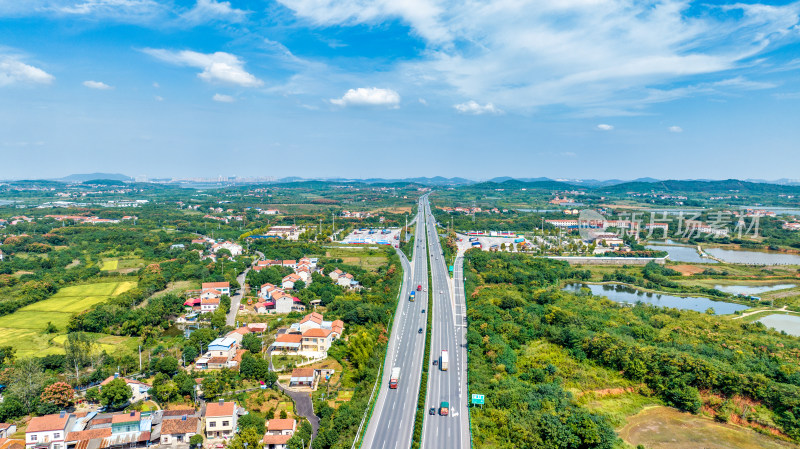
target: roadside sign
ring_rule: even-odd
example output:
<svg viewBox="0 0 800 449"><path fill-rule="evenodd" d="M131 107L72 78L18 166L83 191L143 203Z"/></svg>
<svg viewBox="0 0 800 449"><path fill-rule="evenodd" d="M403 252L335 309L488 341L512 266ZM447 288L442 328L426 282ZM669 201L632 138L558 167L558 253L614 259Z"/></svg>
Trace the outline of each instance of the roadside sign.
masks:
<svg viewBox="0 0 800 449"><path fill-rule="evenodd" d="M452 265L449 266L449 271L452 272L454 271L454 266Z"/></svg>
<svg viewBox="0 0 800 449"><path fill-rule="evenodd" d="M471 397L471 401L473 405L484 405L485 401L485 396L482 394L472 394Z"/></svg>

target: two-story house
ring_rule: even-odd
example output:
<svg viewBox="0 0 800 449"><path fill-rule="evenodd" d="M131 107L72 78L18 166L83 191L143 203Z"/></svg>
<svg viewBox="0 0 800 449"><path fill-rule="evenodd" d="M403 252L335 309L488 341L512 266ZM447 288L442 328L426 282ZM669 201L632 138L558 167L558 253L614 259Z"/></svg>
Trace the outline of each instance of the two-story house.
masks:
<svg viewBox="0 0 800 449"><path fill-rule="evenodd" d="M301 351L320 352L328 352L333 341L333 333L330 329L316 328L305 331L302 335L302 340Z"/></svg>
<svg viewBox="0 0 800 449"><path fill-rule="evenodd" d="M230 295L230 282L209 282L207 283L202 283L202 289L204 290L208 289L212 289L216 290L220 292L220 294L226 295Z"/></svg>
<svg viewBox="0 0 800 449"><path fill-rule="evenodd" d="M74 416L63 411L58 414L51 414L32 418L26 429L26 448L30 449L34 448L39 449L65 449L65 440L68 427L74 420Z"/></svg>
<svg viewBox="0 0 800 449"><path fill-rule="evenodd" d="M266 433L263 439L264 449L286 449L286 445L293 435L296 430L296 421L293 419L272 419L267 421L267 426Z"/></svg>
<svg viewBox="0 0 800 449"><path fill-rule="evenodd" d="M225 402L222 399L221 401L207 404L205 418L205 426L207 438L223 438L225 439L233 437L237 427L238 415L238 408L236 402Z"/></svg>
<svg viewBox="0 0 800 449"><path fill-rule="evenodd" d="M9 438L11 434L12 435L17 432L17 427L15 424L7 423L0 423L0 438Z"/></svg>

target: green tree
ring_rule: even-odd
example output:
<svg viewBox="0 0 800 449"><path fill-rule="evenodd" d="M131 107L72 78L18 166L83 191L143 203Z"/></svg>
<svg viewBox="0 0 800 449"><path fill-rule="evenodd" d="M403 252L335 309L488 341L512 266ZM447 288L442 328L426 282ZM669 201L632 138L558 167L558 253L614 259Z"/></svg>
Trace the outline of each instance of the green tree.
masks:
<svg viewBox="0 0 800 449"><path fill-rule="evenodd" d="M172 375L178 372L179 366L178 360L174 357L170 356L165 356L158 361L157 370L160 372L171 376Z"/></svg>
<svg viewBox="0 0 800 449"><path fill-rule="evenodd" d="M224 384L218 380L216 376L212 375L204 378L202 382L202 388L203 396L208 400L215 400L222 392L223 394Z"/></svg>
<svg viewBox="0 0 800 449"><path fill-rule="evenodd" d="M88 389L87 388L85 395L85 399L90 402L95 403L100 401L100 392L98 387L92 387Z"/></svg>
<svg viewBox="0 0 800 449"><path fill-rule="evenodd" d="M246 349L250 352L254 354L260 353L262 348L262 342L260 338L256 335L252 333L248 333L243 336L242 347Z"/></svg>
<svg viewBox="0 0 800 449"><path fill-rule="evenodd" d="M10 393L17 397L28 412L33 410L35 400L39 397L43 390L45 385L45 377L40 363L38 359L29 358L17 360L12 371L9 388Z"/></svg>
<svg viewBox="0 0 800 449"><path fill-rule="evenodd" d="M178 395L178 387L173 380L169 380L158 386L153 388L155 390L154 394L158 400L162 403L167 403Z"/></svg>
<svg viewBox="0 0 800 449"><path fill-rule="evenodd" d="M246 449L262 449L262 444L263 432L258 432L254 427L246 427L236 434L229 444L227 449L245 449L244 443L247 443Z"/></svg>
<svg viewBox="0 0 800 449"><path fill-rule="evenodd" d="M117 378L102 387L100 394L101 403L112 409L118 409L125 405L129 401L132 396L132 392L130 388L123 379Z"/></svg>
<svg viewBox="0 0 800 449"><path fill-rule="evenodd" d="M238 421L239 427L242 429L248 428L252 428L256 430L259 434L263 435L265 432L265 419L257 414L252 412L251 412L241 417Z"/></svg>
<svg viewBox="0 0 800 449"><path fill-rule="evenodd" d="M204 440L203 436L200 434L196 434L191 437L190 436L189 444L190 442L190 447L195 447L202 444Z"/></svg>

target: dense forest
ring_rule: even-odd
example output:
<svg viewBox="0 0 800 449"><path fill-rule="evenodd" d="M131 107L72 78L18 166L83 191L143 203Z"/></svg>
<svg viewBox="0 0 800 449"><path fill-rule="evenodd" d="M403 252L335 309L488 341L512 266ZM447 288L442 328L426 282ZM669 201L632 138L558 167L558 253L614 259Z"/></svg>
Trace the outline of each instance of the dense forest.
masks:
<svg viewBox="0 0 800 449"><path fill-rule="evenodd" d="M560 374L554 366L532 366L526 354L527 346L543 340L564 348L577 360L617 371L630 380L642 384L651 395L678 409L695 413L705 406L721 420L729 419L727 401L735 397L749 398L756 405L743 413L744 419L796 440L800 439L800 369L796 364L800 349L799 339L769 331L762 324L740 322L702 313L640 305L625 307L605 299L566 293L558 288L560 281L579 277L580 273L561 262L508 253L492 253L470 250L467 254L465 272L467 278L469 333L469 390L486 394L486 408L472 410L473 436L478 447L562 447L566 448L611 447L616 437L604 417L579 408L560 386Z"/></svg>

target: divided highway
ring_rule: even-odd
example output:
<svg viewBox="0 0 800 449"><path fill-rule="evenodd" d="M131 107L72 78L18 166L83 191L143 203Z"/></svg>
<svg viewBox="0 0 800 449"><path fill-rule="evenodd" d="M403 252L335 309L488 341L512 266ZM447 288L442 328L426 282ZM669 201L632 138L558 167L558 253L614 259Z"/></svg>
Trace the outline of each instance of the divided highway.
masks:
<svg viewBox="0 0 800 449"><path fill-rule="evenodd" d="M380 381L378 397L361 446L370 449L408 449L411 445L415 413L419 395L425 338L427 315L421 311L427 308L428 273L425 219L419 219L416 227L413 257L413 261L410 265L404 254L399 250L404 269L404 280L392 328L383 375ZM400 367L400 376L397 389L389 389L389 378L394 367ZM415 301L409 301L409 293L421 285L423 290L415 292ZM420 199L418 211L423 211L423 204L426 200Z"/></svg>
<svg viewBox="0 0 800 449"><path fill-rule="evenodd" d="M427 197L423 197L424 207L420 207L422 221L426 222L428 242L430 249L430 259L433 301L432 334L430 359L426 361L431 365L429 369L425 419L423 429L421 449L454 448L470 448L469 416L467 408L468 398L466 380L466 305L463 286L462 255L457 256L454 270L455 282L451 283L436 229L435 220L431 212ZM442 402L448 402L450 408L448 416L441 416L438 411ZM447 350L449 362L446 370L441 369L442 350ZM431 408L435 409L436 414L428 414ZM438 366L432 366L435 360Z"/></svg>

